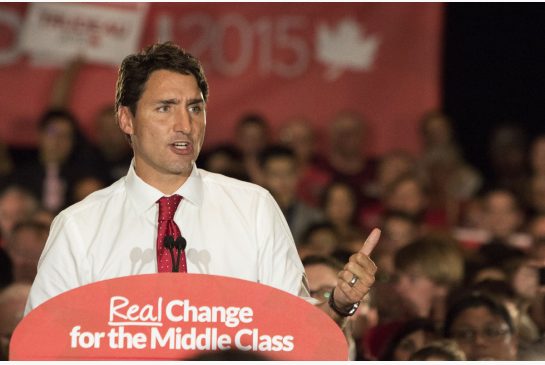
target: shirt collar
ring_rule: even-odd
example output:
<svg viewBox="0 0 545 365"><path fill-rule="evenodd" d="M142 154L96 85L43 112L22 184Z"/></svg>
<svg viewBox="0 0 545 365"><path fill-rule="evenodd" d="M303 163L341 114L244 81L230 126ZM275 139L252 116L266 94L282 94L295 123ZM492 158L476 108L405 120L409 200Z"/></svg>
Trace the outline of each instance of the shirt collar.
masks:
<svg viewBox="0 0 545 365"><path fill-rule="evenodd" d="M134 203L138 215L155 206L157 201L164 195L162 192L145 182L136 174L134 167L134 158L131 162L125 181L128 197ZM179 187L174 194L178 194L191 203L197 206L201 206L203 198L202 194L203 190L203 186L202 178L194 162L192 171L186 182Z"/></svg>

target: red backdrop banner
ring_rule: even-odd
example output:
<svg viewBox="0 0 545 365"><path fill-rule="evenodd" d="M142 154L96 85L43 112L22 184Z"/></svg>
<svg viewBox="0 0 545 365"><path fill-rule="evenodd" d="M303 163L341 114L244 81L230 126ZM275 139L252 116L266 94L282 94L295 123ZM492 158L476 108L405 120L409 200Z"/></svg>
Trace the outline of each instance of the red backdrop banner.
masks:
<svg viewBox="0 0 545 365"><path fill-rule="evenodd" d="M364 148L378 154L396 147L418 152L418 120L423 113L440 105L440 59L443 4L421 3L151 3L147 8L139 43L142 47L158 40L173 40L202 60L211 89L209 102L206 146L231 139L233 128L238 118L247 112L260 112L269 119L274 130L292 116L305 116L323 132L339 110L350 109L360 111L370 126L371 141ZM61 71L60 67L40 65L25 52L19 43L19 36L25 24L25 17L30 5L13 3L0 5L0 116L0 140L17 145L28 145L36 142L35 124L37 118L47 105L54 81ZM117 67L89 61L76 78L70 105L80 119L84 130L93 137L93 120L102 106L113 102Z"/></svg>

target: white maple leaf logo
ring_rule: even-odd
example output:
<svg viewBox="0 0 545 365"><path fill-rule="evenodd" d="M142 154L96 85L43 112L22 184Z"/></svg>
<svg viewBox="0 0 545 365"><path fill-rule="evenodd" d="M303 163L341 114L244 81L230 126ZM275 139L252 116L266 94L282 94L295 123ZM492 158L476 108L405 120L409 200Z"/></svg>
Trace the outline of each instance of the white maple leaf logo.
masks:
<svg viewBox="0 0 545 365"><path fill-rule="evenodd" d="M327 66L325 77L332 81L340 77L344 70L367 71L371 69L377 53L380 41L376 35L365 34L364 28L357 21L348 18L342 20L334 27L330 27L326 24L319 24L316 36L316 58Z"/></svg>

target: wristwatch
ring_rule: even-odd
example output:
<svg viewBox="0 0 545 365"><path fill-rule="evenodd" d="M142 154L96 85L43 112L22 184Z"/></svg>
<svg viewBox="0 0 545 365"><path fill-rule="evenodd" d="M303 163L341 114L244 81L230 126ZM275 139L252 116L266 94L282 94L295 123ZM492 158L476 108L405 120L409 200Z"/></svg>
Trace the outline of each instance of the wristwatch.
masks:
<svg viewBox="0 0 545 365"><path fill-rule="evenodd" d="M331 309L340 316L345 317L351 316L355 313L358 308L361 302L357 302L352 305L348 311L344 310L341 309L336 306L334 299L334 292L335 288L333 288L330 294L329 298L328 303Z"/></svg>

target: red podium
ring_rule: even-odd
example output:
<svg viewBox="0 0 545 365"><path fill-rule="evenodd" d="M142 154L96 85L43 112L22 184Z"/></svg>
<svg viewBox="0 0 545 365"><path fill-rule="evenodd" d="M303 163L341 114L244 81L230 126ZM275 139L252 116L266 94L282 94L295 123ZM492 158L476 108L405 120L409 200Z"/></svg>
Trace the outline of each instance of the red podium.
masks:
<svg viewBox="0 0 545 365"><path fill-rule="evenodd" d="M10 349L10 360L173 360L188 359L200 353L231 349L257 352L272 360L348 360L347 343L341 330L325 313L300 298L271 287L243 280L211 275L162 273L131 276L102 281L68 291L45 302L27 315L13 333Z"/></svg>

